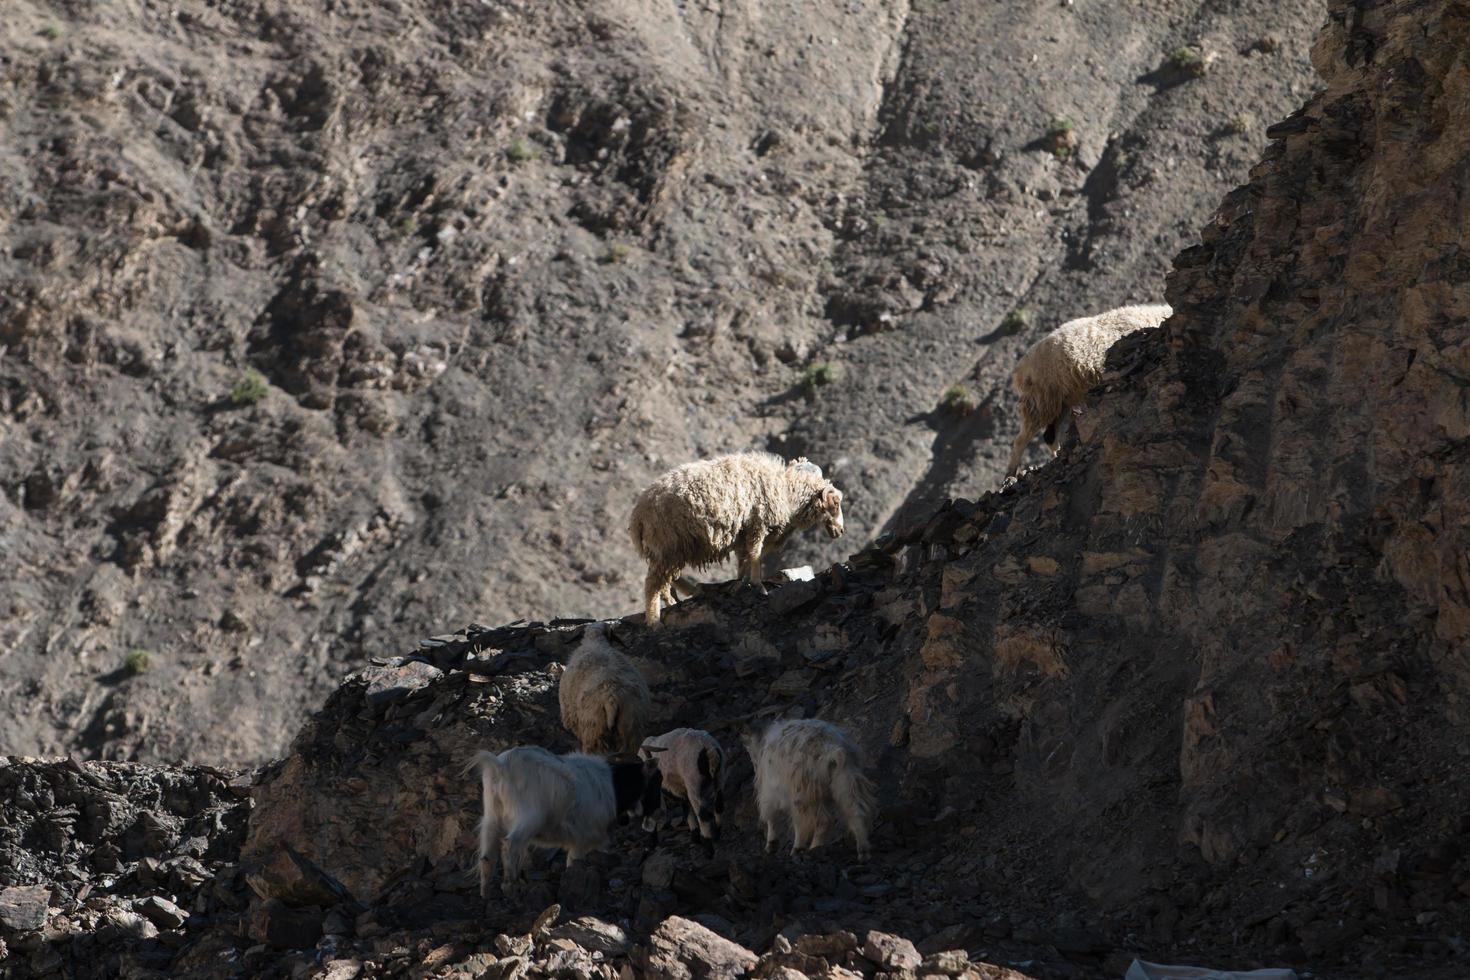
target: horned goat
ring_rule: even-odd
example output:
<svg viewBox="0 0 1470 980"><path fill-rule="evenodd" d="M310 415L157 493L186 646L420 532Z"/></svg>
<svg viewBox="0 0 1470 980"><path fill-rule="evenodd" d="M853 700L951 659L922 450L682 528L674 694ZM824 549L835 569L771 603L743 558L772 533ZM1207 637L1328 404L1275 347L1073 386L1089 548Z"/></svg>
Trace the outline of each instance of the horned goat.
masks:
<svg viewBox="0 0 1470 980"><path fill-rule="evenodd" d="M705 730L678 728L663 734L646 738L638 751L641 758L656 761L662 776L662 788L664 793L683 802L689 829L708 842L718 840L724 807L723 790L726 770L724 753L718 741Z"/></svg>
<svg viewBox="0 0 1470 980"><path fill-rule="evenodd" d="M651 695L646 682L632 661L613 647L607 637L604 623L592 623L585 628L583 638L560 678L558 691L561 719L565 727L576 737L582 752L614 753L634 753L639 748L651 714Z"/></svg>
<svg viewBox="0 0 1470 980"><path fill-rule="evenodd" d="M1017 363L1013 373L1013 386L1020 396L1021 430L1012 447L1005 475L1014 476L1026 447L1038 431L1056 456L1070 409L1076 411L1086 392L1100 379L1109 348L1124 335L1142 329L1156 327L1173 313L1168 304L1124 306L1091 316L1069 320L1036 342Z"/></svg>
<svg viewBox="0 0 1470 980"><path fill-rule="evenodd" d="M640 760L622 761L575 753L557 756L540 747L517 747L498 754L488 751L477 752L465 770L479 768L482 790L482 817L479 827L479 874L481 895L486 895L501 851L505 850L502 889L508 896L517 888L530 847L564 848L568 865L607 845L613 823L656 813L661 801L661 776L656 765Z"/></svg>
<svg viewBox="0 0 1470 980"><path fill-rule="evenodd" d="M764 594L761 559L764 551L778 547L789 535L821 523L833 539L843 534L842 495L817 467L802 457L787 463L771 453L746 452L690 463L663 474L637 497L628 528L636 550L649 563L644 590L647 624L652 628L660 622L661 604L672 597L672 585L682 568L707 566L735 552L741 576Z"/></svg>
<svg viewBox="0 0 1470 980"><path fill-rule="evenodd" d="M744 742L753 760L758 811L766 830L766 850L775 848L778 821L784 814L790 818L793 835L793 854L804 847L817 848L826 842L833 824L840 820L854 839L860 861L869 854L869 834L874 805L874 786L864 773L856 745L843 730L827 722L809 719L776 721L761 736L747 735Z"/></svg>

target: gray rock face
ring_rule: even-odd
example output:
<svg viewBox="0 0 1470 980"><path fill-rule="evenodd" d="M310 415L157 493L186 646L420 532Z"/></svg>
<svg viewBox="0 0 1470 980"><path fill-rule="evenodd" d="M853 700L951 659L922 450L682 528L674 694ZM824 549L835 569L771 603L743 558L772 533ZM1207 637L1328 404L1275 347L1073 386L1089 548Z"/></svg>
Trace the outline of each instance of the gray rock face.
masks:
<svg viewBox="0 0 1470 980"><path fill-rule="evenodd" d="M863 955L874 964L888 971L915 970L921 965L923 959L912 942L901 937L876 931L870 931L865 938L863 946Z"/></svg>
<svg viewBox="0 0 1470 980"><path fill-rule="evenodd" d="M19 932L38 930L45 924L50 897L50 887L42 885L25 887L13 886L0 890L0 926Z"/></svg>
<svg viewBox="0 0 1470 980"><path fill-rule="evenodd" d="M635 962L650 980L730 980L743 976L756 964L757 956L749 950L719 936L702 925L674 915L665 920L634 955Z"/></svg>

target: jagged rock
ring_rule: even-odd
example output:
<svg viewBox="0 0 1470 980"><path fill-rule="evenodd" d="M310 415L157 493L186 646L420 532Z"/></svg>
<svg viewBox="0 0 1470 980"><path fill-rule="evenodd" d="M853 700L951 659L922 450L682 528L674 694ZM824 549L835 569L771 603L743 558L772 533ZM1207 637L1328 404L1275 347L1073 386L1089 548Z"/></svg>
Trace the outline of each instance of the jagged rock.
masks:
<svg viewBox="0 0 1470 980"><path fill-rule="evenodd" d="M963 950L947 950L925 957L917 971L922 974L940 974L948 976L957 976L965 972L969 965L969 957L967 952Z"/></svg>
<svg viewBox="0 0 1470 980"><path fill-rule="evenodd" d="M136 912L121 908L113 908L106 914L110 924L122 935L130 938L142 940L152 939L158 936L158 928L146 917Z"/></svg>
<svg viewBox="0 0 1470 980"><path fill-rule="evenodd" d="M396 666L376 667L368 668L362 672L368 683L366 698L370 705L381 708L407 697L414 692L421 690L443 677L443 671L430 664L417 660L411 660Z"/></svg>
<svg viewBox="0 0 1470 980"><path fill-rule="evenodd" d="M821 581L808 580L806 581L793 581L771 592L768 600L771 610L778 615L788 615L820 597L824 591Z"/></svg>
<svg viewBox="0 0 1470 980"><path fill-rule="evenodd" d="M591 916L582 916L557 926L548 933L549 937L570 941L591 951L610 956L620 956L626 954L630 946L627 935L620 927Z"/></svg>
<svg viewBox="0 0 1470 980"><path fill-rule="evenodd" d="M508 957L525 956L531 949L533 945L532 937L528 935L518 936L513 936L501 933L495 937L495 947L502 957Z"/></svg>
<svg viewBox="0 0 1470 980"><path fill-rule="evenodd" d="M0 926L19 932L39 930L45 925L51 890L44 885L8 887L0 891Z"/></svg>
<svg viewBox="0 0 1470 980"><path fill-rule="evenodd" d="M721 937L699 924L674 915L665 920L649 938L646 944L634 951L634 961L650 980L725 980L743 976L755 966L757 958L753 952Z"/></svg>
<svg viewBox="0 0 1470 980"><path fill-rule="evenodd" d="M173 902L158 896L151 896L135 903L134 908L161 929L173 929L182 926L189 916Z"/></svg>
<svg viewBox="0 0 1470 980"><path fill-rule="evenodd" d="M862 950L864 957L876 965L888 971L905 970L914 971L921 965L923 959L910 941L901 937L877 931L869 931L865 937Z"/></svg>

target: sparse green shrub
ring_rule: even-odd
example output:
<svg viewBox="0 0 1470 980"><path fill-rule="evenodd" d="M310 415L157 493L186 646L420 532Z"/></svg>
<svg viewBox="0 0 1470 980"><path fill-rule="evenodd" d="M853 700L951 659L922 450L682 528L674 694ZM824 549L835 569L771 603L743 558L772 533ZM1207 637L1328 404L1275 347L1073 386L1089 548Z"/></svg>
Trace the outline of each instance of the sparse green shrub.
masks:
<svg viewBox="0 0 1470 980"><path fill-rule="evenodd" d="M537 158L540 154L535 146L523 138L515 138L508 146L506 150L506 156L513 163L518 164L528 162Z"/></svg>
<svg viewBox="0 0 1470 980"><path fill-rule="evenodd" d="M627 244L615 242L609 245L600 260L604 264L613 264L620 263L626 260L631 253L631 248Z"/></svg>
<svg viewBox="0 0 1470 980"><path fill-rule="evenodd" d="M1029 311L1024 308L1016 308L1006 314L1001 323L1002 332L1007 335L1014 335L1022 333L1030 324L1031 320Z"/></svg>
<svg viewBox="0 0 1470 980"><path fill-rule="evenodd" d="M230 400L233 405L242 407L256 404L264 398L268 391L268 385L266 379L260 372L249 368L236 383L230 393Z"/></svg>
<svg viewBox="0 0 1470 980"><path fill-rule="evenodd" d="M829 362L817 362L808 366L804 372L802 380L802 386L809 394L834 382L838 376L837 366Z"/></svg>
<svg viewBox="0 0 1470 980"><path fill-rule="evenodd" d="M972 394L965 386L956 384L946 390L941 399L941 406L944 411L956 416L964 416L973 412L977 406Z"/></svg>
<svg viewBox="0 0 1470 980"><path fill-rule="evenodd" d="M1168 57L1168 65L1175 71L1183 75L1193 78L1201 77L1205 74L1208 63L1206 58L1201 50L1190 46L1182 46L1172 51Z"/></svg>
<svg viewBox="0 0 1470 980"><path fill-rule="evenodd" d="M57 40L61 35L61 30L57 25L49 24L40 29L39 35L49 40Z"/></svg>
<svg viewBox="0 0 1470 980"><path fill-rule="evenodd" d="M147 672L151 668L152 654L147 649L133 649L126 656L124 660L124 669L131 675L139 675Z"/></svg>
<svg viewBox="0 0 1470 980"><path fill-rule="evenodd" d="M1059 159L1064 160L1069 159L1075 154L1079 141L1074 123L1067 117L1053 117L1045 134L1044 143L1049 152Z"/></svg>
<svg viewBox="0 0 1470 980"><path fill-rule="evenodd" d="M1230 119L1227 125L1227 131L1235 135L1245 135L1250 131L1254 124L1254 119L1249 113L1240 113Z"/></svg>

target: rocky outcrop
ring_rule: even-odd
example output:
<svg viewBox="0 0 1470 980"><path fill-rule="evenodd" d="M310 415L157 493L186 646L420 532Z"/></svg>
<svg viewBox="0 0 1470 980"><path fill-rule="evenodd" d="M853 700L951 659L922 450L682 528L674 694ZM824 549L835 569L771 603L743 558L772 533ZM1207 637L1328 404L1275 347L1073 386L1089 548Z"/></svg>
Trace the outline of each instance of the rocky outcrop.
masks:
<svg viewBox="0 0 1470 980"><path fill-rule="evenodd" d="M221 918L244 908L243 886L235 873L248 805L248 780L212 769L45 761L0 756L0 975L20 977L103 977L166 968L180 949Z"/></svg>

